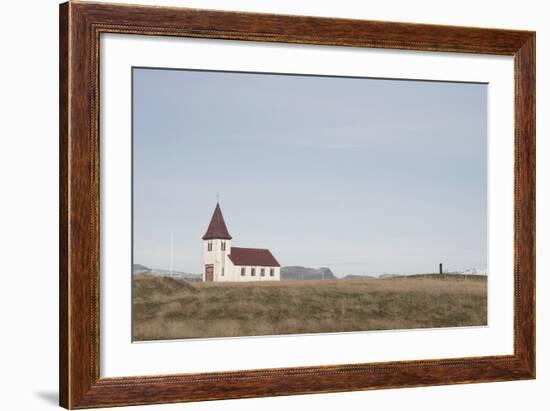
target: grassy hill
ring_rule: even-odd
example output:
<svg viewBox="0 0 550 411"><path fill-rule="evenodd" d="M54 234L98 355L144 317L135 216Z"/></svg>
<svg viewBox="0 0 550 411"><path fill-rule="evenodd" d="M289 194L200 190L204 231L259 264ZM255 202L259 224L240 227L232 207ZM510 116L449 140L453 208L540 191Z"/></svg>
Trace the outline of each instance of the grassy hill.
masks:
<svg viewBox="0 0 550 411"><path fill-rule="evenodd" d="M378 279L357 279L353 281L331 280L319 281L311 280L299 281L232 283L196 283L170 278L141 275L133 278L133 340L148 340L309 333L421 328L469 326L478 326L487 324L487 285L485 276L427 276Z"/></svg>

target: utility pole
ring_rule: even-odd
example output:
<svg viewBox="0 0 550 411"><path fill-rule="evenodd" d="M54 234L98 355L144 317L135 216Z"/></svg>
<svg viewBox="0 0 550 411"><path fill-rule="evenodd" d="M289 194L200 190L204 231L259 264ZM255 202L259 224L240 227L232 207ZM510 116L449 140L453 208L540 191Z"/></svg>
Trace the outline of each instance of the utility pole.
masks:
<svg viewBox="0 0 550 411"><path fill-rule="evenodd" d="M173 232L171 232L170 235L170 277L174 276L173 275Z"/></svg>

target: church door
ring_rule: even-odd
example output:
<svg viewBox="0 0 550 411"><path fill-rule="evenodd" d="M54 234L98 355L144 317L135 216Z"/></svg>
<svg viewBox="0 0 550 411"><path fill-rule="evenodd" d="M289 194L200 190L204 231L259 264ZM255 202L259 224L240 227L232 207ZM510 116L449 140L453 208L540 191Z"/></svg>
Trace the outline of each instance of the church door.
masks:
<svg viewBox="0 0 550 411"><path fill-rule="evenodd" d="M205 268L205 281L208 282L212 282L213 280L213 276L214 270L213 265L206 265Z"/></svg>

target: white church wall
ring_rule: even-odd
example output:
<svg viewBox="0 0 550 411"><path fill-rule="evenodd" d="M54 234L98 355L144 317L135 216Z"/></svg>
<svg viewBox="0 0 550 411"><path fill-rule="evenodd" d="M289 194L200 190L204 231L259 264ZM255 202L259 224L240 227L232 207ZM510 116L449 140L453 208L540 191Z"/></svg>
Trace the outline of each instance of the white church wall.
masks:
<svg viewBox="0 0 550 411"><path fill-rule="evenodd" d="M220 281L228 282L232 282L235 281L235 267L231 260L228 258L230 247L228 250L226 247L226 251L224 261L224 275L220 277Z"/></svg>
<svg viewBox="0 0 550 411"><path fill-rule="evenodd" d="M212 264L214 267L214 281L225 281L225 276L227 255L230 251L231 247L231 240L212 239L214 240L203 240L203 281L205 281L205 273L206 269L205 266ZM208 244L212 242L212 250L208 251ZM222 242L225 242L225 251L221 249ZM224 274L222 277L222 266L224 269Z"/></svg>
<svg viewBox="0 0 550 411"><path fill-rule="evenodd" d="M258 266L246 266L234 265L229 256L231 248L231 240L212 239L214 240L203 240L203 257L202 280L205 281L206 269L206 265L212 264L214 268L213 281L219 282L262 281L280 281L280 267ZM208 250L208 243L212 243L212 251ZM245 268L245 275L241 276L241 269ZM250 275L253 267L255 270L255 276ZM270 269L274 269L274 275L270 276ZM225 242L225 250L222 250L222 242ZM262 269L264 269L264 276L261 275Z"/></svg>
<svg viewBox="0 0 550 411"><path fill-rule="evenodd" d="M281 280L280 275L280 267L274 267L274 277L273 277L275 281L279 281Z"/></svg>
<svg viewBox="0 0 550 411"><path fill-rule="evenodd" d="M256 266L234 266L234 273L236 281L244 282L257 281L280 281L280 267ZM241 274L241 269L245 267L245 274L243 277ZM270 276L270 269L274 269L274 276ZM253 276L250 274L253 267L255 270L255 275ZM265 271L264 277L261 275L261 271L262 267Z"/></svg>
<svg viewBox="0 0 550 411"><path fill-rule="evenodd" d="M246 281L245 278L245 276L241 276L241 272L242 266L238 265L234 265L234 269L235 281L239 281L238 282L242 281Z"/></svg>

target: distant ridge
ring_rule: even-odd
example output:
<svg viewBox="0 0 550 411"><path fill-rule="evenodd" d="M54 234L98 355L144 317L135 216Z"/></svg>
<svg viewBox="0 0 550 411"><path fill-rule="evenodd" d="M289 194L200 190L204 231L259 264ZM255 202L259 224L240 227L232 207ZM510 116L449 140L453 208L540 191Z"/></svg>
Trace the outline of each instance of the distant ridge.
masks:
<svg viewBox="0 0 550 411"><path fill-rule="evenodd" d="M202 281L202 274L197 274L178 271L174 271L170 272L170 270L162 269L150 268L140 264L133 264L133 275L146 274L152 276L170 277L178 279L181 279L193 281Z"/></svg>
<svg viewBox="0 0 550 411"><path fill-rule="evenodd" d="M329 268L325 267L316 268L312 268L300 266L286 266L281 268L281 280L333 280L338 279Z"/></svg>
<svg viewBox="0 0 550 411"><path fill-rule="evenodd" d="M153 271L151 269L143 265L139 264L133 264L132 268L133 274L149 272Z"/></svg>
<svg viewBox="0 0 550 411"><path fill-rule="evenodd" d="M488 275L480 269L469 269L461 271L449 271L442 274L435 273L401 274L392 274L384 273L379 276L352 274L347 275L338 279L347 281L354 280L385 279L402 278L415 278L419 277L430 278L474 278L483 279ZM338 280L329 267L314 268L301 266L285 266L281 268L281 280ZM171 274L169 270L164 269L150 268L141 264L133 264L132 268L134 275L146 274L152 276L170 277L192 281L202 281L202 274L189 273L180 271L173 271Z"/></svg>
<svg viewBox="0 0 550 411"><path fill-rule="evenodd" d="M382 279L389 278L402 277L405 275L393 274L381 274L378 278Z"/></svg>

